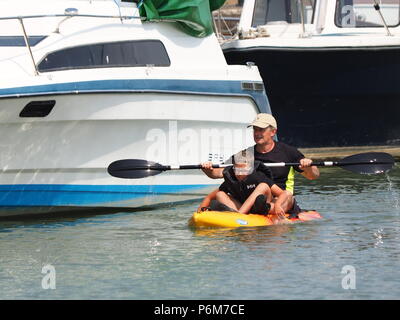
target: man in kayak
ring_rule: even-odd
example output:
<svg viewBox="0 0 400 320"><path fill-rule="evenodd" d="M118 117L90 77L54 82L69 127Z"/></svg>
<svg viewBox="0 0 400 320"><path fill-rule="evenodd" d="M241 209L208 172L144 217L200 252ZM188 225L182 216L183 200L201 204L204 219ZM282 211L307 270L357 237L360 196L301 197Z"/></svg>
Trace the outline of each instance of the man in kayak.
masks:
<svg viewBox="0 0 400 320"><path fill-rule="evenodd" d="M285 211L282 208L289 199L290 195L288 191L283 190L272 181L271 176L271 171L262 163L258 161L254 161L254 156L251 151L250 157L249 154L250 150L243 150L234 156L235 160L233 166L226 167L223 171L223 175L224 181L218 189L211 193L204 199L199 208L199 212L203 208L207 208L211 206L211 210L219 209L211 201L216 199L221 211L235 211L246 214L249 213L266 214L270 213L284 218ZM271 201L275 198L274 202Z"/></svg>
<svg viewBox="0 0 400 320"><path fill-rule="evenodd" d="M277 132L277 123L275 119L272 115L264 113L260 113L252 123L248 127L253 127L253 137L256 144L248 149L253 149L255 159L264 163L288 162L293 163L300 163L300 166L290 167L274 167L270 168L272 172L274 182L282 189L288 191L290 195L289 199L283 207L283 211L293 214L298 214L300 210L293 195L294 193L294 179L295 171L299 172L306 178L310 180L317 179L320 175L319 170L316 166L312 166L312 160L307 158L297 149L284 143L275 140L275 136ZM208 177L215 179L223 178L223 168L212 168L212 162L206 162L202 164L203 170ZM234 161L232 156L229 161Z"/></svg>

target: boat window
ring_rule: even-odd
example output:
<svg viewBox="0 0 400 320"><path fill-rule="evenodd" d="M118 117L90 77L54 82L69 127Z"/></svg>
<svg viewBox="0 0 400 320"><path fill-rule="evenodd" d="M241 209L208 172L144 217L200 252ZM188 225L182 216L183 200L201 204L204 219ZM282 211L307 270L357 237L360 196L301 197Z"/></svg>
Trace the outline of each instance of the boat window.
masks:
<svg viewBox="0 0 400 320"><path fill-rule="evenodd" d="M48 100L46 101L32 101L27 104L22 110L19 115L21 117L45 117L49 115L56 103L56 101L54 100Z"/></svg>
<svg viewBox="0 0 400 320"><path fill-rule="evenodd" d="M281 23L301 23L301 11L303 6L304 13L305 23L313 23L314 14L315 6L315 0L256 0L255 3L253 18L252 27L255 27L261 25ZM303 5L300 5L302 1Z"/></svg>
<svg viewBox="0 0 400 320"><path fill-rule="evenodd" d="M26 44L23 36L0 36L0 47L17 47L26 46ZM41 41L47 37L45 36L28 36L28 41L30 46L34 46L38 44Z"/></svg>
<svg viewBox="0 0 400 320"><path fill-rule="evenodd" d="M336 5L335 22L336 26L344 28L371 27L384 27L384 25L381 17L374 7L374 0L337 0ZM380 10L388 26L393 27L398 26L400 22L400 0L380 0Z"/></svg>
<svg viewBox="0 0 400 320"><path fill-rule="evenodd" d="M118 67L147 66L145 65L160 66L170 66L170 60L164 46L160 40L138 40L131 41L104 43L80 46L65 49L48 54L38 65L39 72L46 72L50 71L89 68Z"/></svg>

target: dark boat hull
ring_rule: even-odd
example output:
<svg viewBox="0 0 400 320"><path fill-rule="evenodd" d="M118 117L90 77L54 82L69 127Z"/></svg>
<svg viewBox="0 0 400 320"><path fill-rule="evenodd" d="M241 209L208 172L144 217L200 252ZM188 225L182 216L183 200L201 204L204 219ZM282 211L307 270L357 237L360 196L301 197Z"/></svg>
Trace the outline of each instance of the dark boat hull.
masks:
<svg viewBox="0 0 400 320"><path fill-rule="evenodd" d="M302 148L353 146L400 145L400 47L354 48L314 48L310 49L256 47L243 49L225 49L224 54L229 64L244 64L250 61L257 65L263 78L272 111L278 121L278 134L279 140Z"/></svg>

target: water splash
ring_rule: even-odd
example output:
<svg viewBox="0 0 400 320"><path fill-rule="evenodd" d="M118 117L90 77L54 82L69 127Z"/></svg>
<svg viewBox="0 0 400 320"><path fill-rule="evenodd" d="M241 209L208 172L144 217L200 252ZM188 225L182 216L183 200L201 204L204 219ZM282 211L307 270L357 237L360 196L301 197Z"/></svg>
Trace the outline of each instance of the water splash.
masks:
<svg viewBox="0 0 400 320"><path fill-rule="evenodd" d="M397 219L400 214L400 201L399 190L396 188L394 183L390 177L388 173L385 173L386 178L388 182L388 186L387 190L390 195L393 202L393 207L395 210L395 214L397 215ZM396 230L397 230L396 234L398 235L400 232L400 225L398 220L395 226ZM397 246L400 246L399 242Z"/></svg>
<svg viewBox="0 0 400 320"><path fill-rule="evenodd" d="M377 230L378 231L374 233L375 242L374 245L375 248L381 245L382 243L383 245L383 228L381 228Z"/></svg>
<svg viewBox="0 0 400 320"><path fill-rule="evenodd" d="M156 255L158 252L157 247L158 247L162 244L156 239L154 240L149 241L150 251L150 252L152 255Z"/></svg>
<svg viewBox="0 0 400 320"><path fill-rule="evenodd" d="M385 173L386 178L388 182L388 185L387 190L391 196L391 197L393 201L393 206L396 210L396 213L399 214L400 212L400 199L399 190L396 188L394 183L390 177L388 173Z"/></svg>

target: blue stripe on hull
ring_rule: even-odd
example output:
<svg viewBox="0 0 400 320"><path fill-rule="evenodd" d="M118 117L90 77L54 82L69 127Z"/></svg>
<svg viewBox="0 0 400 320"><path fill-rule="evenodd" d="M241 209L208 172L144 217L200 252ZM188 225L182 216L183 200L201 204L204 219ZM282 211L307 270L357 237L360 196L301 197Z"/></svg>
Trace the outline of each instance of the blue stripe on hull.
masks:
<svg viewBox="0 0 400 320"><path fill-rule="evenodd" d="M151 92L204 94L207 95L226 95L249 96L256 102L261 112L270 112L270 106L265 91L244 90L242 87L242 81L203 80L156 79L122 79L120 80L105 80L87 81L64 83L30 86L12 88L0 89L0 98L7 98L29 96L34 96L64 94L91 93L131 92ZM254 81L244 81L248 83Z"/></svg>
<svg viewBox="0 0 400 320"><path fill-rule="evenodd" d="M140 198L164 196L170 195L171 199L175 196L188 194L192 194L192 192L211 187L211 185L135 185L131 186L109 185L11 185L0 185L0 207L15 207L38 206L99 206L109 204L114 202L134 200Z"/></svg>

